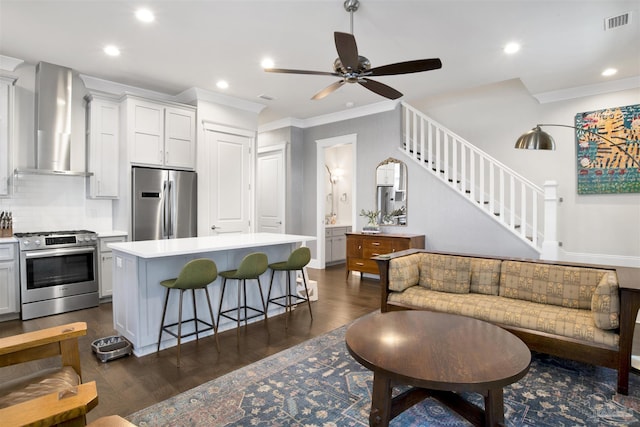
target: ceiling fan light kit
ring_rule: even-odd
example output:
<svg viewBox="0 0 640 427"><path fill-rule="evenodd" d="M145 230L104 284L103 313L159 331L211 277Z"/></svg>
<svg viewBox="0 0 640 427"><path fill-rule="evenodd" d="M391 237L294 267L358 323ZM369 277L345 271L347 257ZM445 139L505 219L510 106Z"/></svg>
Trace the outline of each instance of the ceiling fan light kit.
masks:
<svg viewBox="0 0 640 427"><path fill-rule="evenodd" d="M395 63L373 68L368 58L358 54L357 44L353 35L353 12L357 11L361 3L357 0L345 0L344 5L345 10L351 14L351 33L334 32L334 40L338 56L333 65L333 72L272 68L264 68L268 72L313 75L320 75L340 77L340 80L326 87L315 94L311 99L318 100L323 98L340 88L346 83L356 83L377 94L392 100L400 98L404 94L385 84L369 79L371 77L405 74L441 69L442 64L439 58L424 59Z"/></svg>

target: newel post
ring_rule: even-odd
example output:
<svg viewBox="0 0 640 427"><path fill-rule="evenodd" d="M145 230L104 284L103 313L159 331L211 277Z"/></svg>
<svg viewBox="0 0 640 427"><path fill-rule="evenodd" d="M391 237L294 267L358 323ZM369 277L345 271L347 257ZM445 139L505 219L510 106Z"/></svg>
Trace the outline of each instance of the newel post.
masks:
<svg viewBox="0 0 640 427"><path fill-rule="evenodd" d="M556 181L544 181L544 235L542 245L541 259L552 260L558 260L559 256L559 244L557 235L558 207L559 198L557 192L558 185Z"/></svg>

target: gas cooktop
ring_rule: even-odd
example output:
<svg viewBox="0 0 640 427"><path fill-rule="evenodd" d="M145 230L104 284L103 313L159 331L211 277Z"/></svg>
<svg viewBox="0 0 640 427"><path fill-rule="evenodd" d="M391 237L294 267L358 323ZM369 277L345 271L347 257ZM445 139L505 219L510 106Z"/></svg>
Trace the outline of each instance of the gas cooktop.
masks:
<svg viewBox="0 0 640 427"><path fill-rule="evenodd" d="M14 233L14 237L18 238L20 251L26 251L50 248L61 248L79 246L97 246L97 233L86 230L73 230L71 231L50 231L40 232Z"/></svg>

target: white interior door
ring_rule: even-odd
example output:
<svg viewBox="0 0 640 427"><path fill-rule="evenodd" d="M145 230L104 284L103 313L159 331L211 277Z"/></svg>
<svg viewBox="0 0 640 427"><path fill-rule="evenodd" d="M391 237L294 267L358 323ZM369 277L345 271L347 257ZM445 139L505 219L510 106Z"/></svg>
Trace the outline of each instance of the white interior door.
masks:
<svg viewBox="0 0 640 427"><path fill-rule="evenodd" d="M250 231L251 195L250 185L252 176L250 151L252 139L248 137L205 130L205 142L208 147L210 171L209 176L209 235L235 233L245 233Z"/></svg>
<svg viewBox="0 0 640 427"><path fill-rule="evenodd" d="M272 151L259 152L257 160L256 181L256 189L257 201L256 205L257 217L257 232L284 233L285 203L285 148L278 148Z"/></svg>

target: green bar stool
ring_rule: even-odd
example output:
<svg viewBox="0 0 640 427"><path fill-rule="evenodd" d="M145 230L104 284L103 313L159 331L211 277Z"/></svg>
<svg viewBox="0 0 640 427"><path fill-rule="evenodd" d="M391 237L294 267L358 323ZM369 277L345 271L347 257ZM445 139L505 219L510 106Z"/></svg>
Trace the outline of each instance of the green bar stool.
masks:
<svg viewBox="0 0 640 427"><path fill-rule="evenodd" d="M177 367L180 367L180 354L181 338L196 335L196 340L199 340L199 334L213 329L218 353L220 350L218 336L217 325L214 318L207 285L216 280L218 274L216 265L214 261L207 259L196 259L187 263L180 272L177 278L161 281L160 285L166 288L163 312L158 340L157 353L159 352L160 348L162 333L166 332L177 338L178 342L177 349ZM179 305L179 317L178 322L166 325L164 325L170 291L174 289L180 290ZM195 289L204 289L211 317L211 323L198 319L196 307ZM183 293L190 289L192 293L194 316L192 319L182 320ZM182 336L182 323L194 322L195 326L195 331ZM177 325L178 327L177 334L170 329ZM199 323L205 325L205 329L199 329Z"/></svg>
<svg viewBox="0 0 640 427"><path fill-rule="evenodd" d="M245 256L236 270L221 271L220 275L223 279L222 289L218 314L218 325L221 316L237 322L237 337L239 346L239 334L240 322L245 321L245 328L249 319L264 315L265 323L267 320L267 313L260 281L260 277L266 270L268 266L267 254L260 252L256 252ZM238 295L237 308L228 309L223 311L222 308L227 279L234 279L238 280ZM262 309L248 306L246 300L246 280L257 279ZM242 290L240 287L240 282L242 282ZM236 312L234 316L231 312ZM244 316L241 312L244 311ZM243 298L241 302L241 295ZM249 310L252 312L250 315Z"/></svg>
<svg viewBox="0 0 640 427"><path fill-rule="evenodd" d="M309 263L311 258L310 249L307 247L300 247L291 253L287 261L279 262L270 264L269 267L272 271L267 300L267 304L272 303L284 307L287 317L291 314L292 306L306 301L308 305L311 319L313 318L305 274L304 267ZM283 271L286 275L286 287L285 295L279 297L271 298L271 294L274 276L276 271ZM306 297L302 297L292 290L291 272L301 271L305 290ZM285 327L287 327L287 318L285 318ZM279 300L285 300L282 302Z"/></svg>

